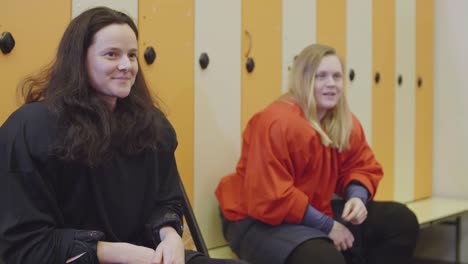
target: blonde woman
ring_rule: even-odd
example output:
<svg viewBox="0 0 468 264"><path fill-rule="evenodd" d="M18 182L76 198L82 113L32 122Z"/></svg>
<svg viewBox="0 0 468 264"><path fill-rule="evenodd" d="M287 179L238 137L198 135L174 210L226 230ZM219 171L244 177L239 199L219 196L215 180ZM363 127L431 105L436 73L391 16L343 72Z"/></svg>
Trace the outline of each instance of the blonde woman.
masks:
<svg viewBox="0 0 468 264"><path fill-rule="evenodd" d="M410 263L417 238L418 224L415 215L404 205L392 202L372 202L384 172L367 143L360 122L350 111L344 93L343 64L333 48L315 43L307 47L296 57L290 73L289 92L252 117L244 131L242 153L235 172L223 178L216 191L222 213L224 234L233 250L242 258L254 264L343 263ZM343 200L331 200L336 192Z"/></svg>

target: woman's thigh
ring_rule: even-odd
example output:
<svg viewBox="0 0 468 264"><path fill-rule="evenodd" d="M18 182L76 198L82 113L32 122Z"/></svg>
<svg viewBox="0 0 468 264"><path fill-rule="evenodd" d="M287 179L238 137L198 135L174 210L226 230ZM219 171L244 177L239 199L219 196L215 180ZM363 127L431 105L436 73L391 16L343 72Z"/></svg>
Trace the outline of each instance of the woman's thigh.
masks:
<svg viewBox="0 0 468 264"><path fill-rule="evenodd" d="M295 249L293 251L286 260L285 264L307 264L311 263L330 264L346 264L344 257L341 252L337 250L332 241L325 239L312 239L302 243Z"/></svg>
<svg viewBox="0 0 468 264"><path fill-rule="evenodd" d="M223 223L225 236L234 252L242 259L244 259L251 263L260 264L283 264L292 251L305 241L315 238L322 238L328 241L328 236L319 230L301 225L291 224L283 224L276 226L269 225L249 218L244 220L236 222L230 222L228 221Z"/></svg>
<svg viewBox="0 0 468 264"><path fill-rule="evenodd" d="M416 217L412 211L408 209L405 205L397 202L382 202L376 201L369 202L366 206L368 211L368 215L365 221L360 225L353 225L342 220L341 216L345 202L342 200L333 200L332 205L336 220L342 223L349 228L353 235L362 240L360 243L369 245L373 245L379 240L394 237L397 233L406 232L413 234L419 230L419 226Z"/></svg>

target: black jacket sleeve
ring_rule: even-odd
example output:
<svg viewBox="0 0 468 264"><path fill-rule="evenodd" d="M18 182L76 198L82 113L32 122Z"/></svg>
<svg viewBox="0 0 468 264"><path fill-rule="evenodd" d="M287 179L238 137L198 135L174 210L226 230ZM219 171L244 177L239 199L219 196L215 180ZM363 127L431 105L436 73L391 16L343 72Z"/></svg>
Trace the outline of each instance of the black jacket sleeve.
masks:
<svg viewBox="0 0 468 264"><path fill-rule="evenodd" d="M182 195L180 187L180 179L177 167L174 153L177 146L177 141L175 132L170 123L164 118L164 125L162 131L161 142L157 151L158 161L158 169L156 177L158 177L160 184L157 197L151 215L147 224L156 247L160 242L160 236L159 231L164 226L172 226L182 237L183 227L183 216Z"/></svg>
<svg viewBox="0 0 468 264"><path fill-rule="evenodd" d="M42 174L38 168L47 157L49 137L48 116L44 106L40 106L36 104L23 106L8 119L0 129L0 253L6 263L18 263L25 264L32 263L63 264L72 257L81 256L71 263L98 263L96 253L96 242L103 238L103 233L96 231L65 229L60 228L63 220L59 208L55 190L56 186L49 176Z"/></svg>

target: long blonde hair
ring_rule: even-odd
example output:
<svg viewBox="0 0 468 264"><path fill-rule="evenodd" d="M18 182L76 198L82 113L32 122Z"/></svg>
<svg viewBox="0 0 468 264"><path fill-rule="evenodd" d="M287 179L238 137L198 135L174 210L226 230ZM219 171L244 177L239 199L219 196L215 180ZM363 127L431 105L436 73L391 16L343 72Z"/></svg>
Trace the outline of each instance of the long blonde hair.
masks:
<svg viewBox="0 0 468 264"><path fill-rule="evenodd" d="M317 106L314 94L314 87L316 71L320 63L325 56L333 55L338 56L334 48L319 44L312 44L303 49L300 54L296 57L291 69L289 76L288 93L299 105L304 113L305 117L319 134L323 145L338 148L340 152L341 150L349 148L349 140L352 129L352 116L344 92L342 94L336 106L331 110L327 111L324 117L320 121L317 112ZM340 59L343 73L344 72L342 59Z"/></svg>

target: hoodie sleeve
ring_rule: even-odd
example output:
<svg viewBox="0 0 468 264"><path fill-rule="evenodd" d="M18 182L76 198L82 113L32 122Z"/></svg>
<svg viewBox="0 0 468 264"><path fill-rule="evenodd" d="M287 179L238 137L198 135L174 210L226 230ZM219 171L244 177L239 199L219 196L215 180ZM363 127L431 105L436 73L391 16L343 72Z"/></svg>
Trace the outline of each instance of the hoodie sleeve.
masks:
<svg viewBox="0 0 468 264"><path fill-rule="evenodd" d="M160 147L157 152L157 157L158 169L156 177L158 177L161 186L159 186L157 198L155 201L147 226L150 230L153 241L156 247L160 242L160 236L159 232L162 227L167 226L173 227L181 237L183 232L183 216L182 193L180 188L181 180L178 171L175 156L175 150L177 146L177 139L175 131L167 119L163 117L162 137Z"/></svg>
<svg viewBox="0 0 468 264"><path fill-rule="evenodd" d="M353 128L350 140L350 149L344 151L340 156L340 172L339 179L337 183L337 194L345 198L345 191L349 184L353 182L357 182L366 188L369 193L369 199L373 198L377 190L378 185L383 176L383 171L381 166L376 159L372 150L369 146L367 142L361 125L357 118L353 116Z"/></svg>

